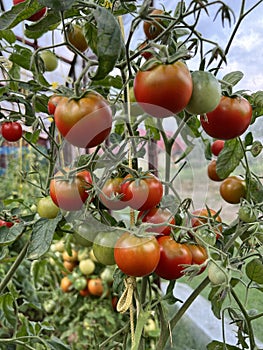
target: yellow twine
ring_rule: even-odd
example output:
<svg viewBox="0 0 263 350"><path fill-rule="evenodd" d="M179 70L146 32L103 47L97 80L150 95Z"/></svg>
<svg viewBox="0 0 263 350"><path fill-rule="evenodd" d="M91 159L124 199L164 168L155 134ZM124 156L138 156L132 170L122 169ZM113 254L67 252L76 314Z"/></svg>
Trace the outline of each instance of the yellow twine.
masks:
<svg viewBox="0 0 263 350"><path fill-rule="evenodd" d="M132 304L133 298L133 294L136 287L136 278L134 277L129 276L124 280L125 288L125 289L117 304L117 311L121 313L125 313L129 308L130 314L130 321L131 337L131 341L133 345L135 341L135 333L133 307L133 302Z"/></svg>

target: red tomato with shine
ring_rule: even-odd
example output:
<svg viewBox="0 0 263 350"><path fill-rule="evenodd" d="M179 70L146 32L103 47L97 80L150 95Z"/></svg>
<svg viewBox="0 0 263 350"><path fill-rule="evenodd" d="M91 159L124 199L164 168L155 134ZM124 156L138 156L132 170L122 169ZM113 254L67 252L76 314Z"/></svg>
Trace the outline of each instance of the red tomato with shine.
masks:
<svg viewBox="0 0 263 350"><path fill-rule="evenodd" d="M23 132L21 124L17 122L3 122L1 126L1 132L4 139L10 142L15 142L21 139Z"/></svg>
<svg viewBox="0 0 263 350"><path fill-rule="evenodd" d="M120 199L123 201L129 206L133 209L143 211L150 209L155 206L159 204L162 198L163 192L163 187L161 181L157 177L150 173L145 175L145 177L141 178L134 178L129 174L124 178L121 187L121 192L124 196Z"/></svg>
<svg viewBox="0 0 263 350"><path fill-rule="evenodd" d="M219 182L224 180L220 178L216 170L216 160L212 160L209 164L207 168L207 173L209 178L213 181Z"/></svg>
<svg viewBox="0 0 263 350"><path fill-rule="evenodd" d="M177 279L183 276L184 266L185 264L190 265L192 262L192 255L190 250L186 244L182 244L175 241L172 237L168 236L162 236L157 239L160 247L160 259L155 272L158 276L167 280L172 280Z"/></svg>
<svg viewBox="0 0 263 350"><path fill-rule="evenodd" d="M50 195L54 203L60 208L69 211L73 211L80 210L87 199L89 195L88 191L90 188L92 183L92 179L90 173L86 170L81 171L75 174L71 177L67 179L67 175L70 169L66 169L62 170L67 173L65 175L62 171L58 171L54 176L50 183Z"/></svg>
<svg viewBox="0 0 263 350"><path fill-rule="evenodd" d="M134 92L136 100L144 111L152 116L159 118L165 118L180 112L187 106L192 94L193 84L191 75L186 65L182 62L179 61L172 64L158 64L145 71L137 71L134 81Z"/></svg>
<svg viewBox="0 0 263 350"><path fill-rule="evenodd" d="M35 22L41 19L42 18L43 18L47 11L47 7L44 7L28 18L29 21ZM13 4L15 5L23 2L26 0L13 0Z"/></svg>
<svg viewBox="0 0 263 350"><path fill-rule="evenodd" d="M77 147L85 148L96 147L105 140L111 131L112 123L112 111L107 101L99 94L95 92L88 92L85 96L79 99L71 99L67 97L62 97L56 107L54 115L55 123L62 136L71 144Z"/></svg>
<svg viewBox="0 0 263 350"><path fill-rule="evenodd" d="M249 102L249 101L242 97L236 97L232 98L227 96L222 96L219 104L213 111L206 114L206 116L201 116L201 123L204 130L207 134L214 138L225 140L231 139L239 136L243 134L246 130L250 124L252 116L252 107Z"/></svg>
<svg viewBox="0 0 263 350"><path fill-rule="evenodd" d="M175 219L169 209L164 209L155 207L145 211L140 211L138 215L138 219L142 219L140 220L145 223L160 224L164 223L164 225L150 227L145 231L149 232L153 232L157 233L161 235L169 235L171 232L171 228L172 227L167 224L175 225Z"/></svg>
<svg viewBox="0 0 263 350"><path fill-rule="evenodd" d="M114 257L117 265L121 271L130 276L138 277L142 277L151 274L156 268L160 258L160 248L158 242L154 236L149 237L138 237L132 234L125 232L117 241L114 248Z"/></svg>

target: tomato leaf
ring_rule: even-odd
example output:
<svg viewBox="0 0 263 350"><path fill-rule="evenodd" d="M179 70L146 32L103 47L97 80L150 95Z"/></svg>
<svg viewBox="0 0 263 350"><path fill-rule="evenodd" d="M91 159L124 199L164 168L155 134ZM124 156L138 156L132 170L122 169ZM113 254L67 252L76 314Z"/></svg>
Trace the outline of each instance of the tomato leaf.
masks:
<svg viewBox="0 0 263 350"><path fill-rule="evenodd" d="M34 14L43 7L38 0L29 0L22 2L12 7L9 11L5 11L0 17L0 30L10 29L14 27L19 23L28 18Z"/></svg>
<svg viewBox="0 0 263 350"><path fill-rule="evenodd" d="M6 293L0 296L0 304L1 312L3 315L3 323L7 323L6 324L9 328L10 326L14 328L16 327L17 318L14 306L14 301L12 296L10 293ZM2 320L2 315L1 318Z"/></svg>
<svg viewBox="0 0 263 350"><path fill-rule="evenodd" d="M37 259L43 255L48 251L52 241L54 233L58 223L61 219L61 215L59 215L54 219L42 219L42 218L36 222L33 226L31 238L27 254L27 258L32 260Z"/></svg>
<svg viewBox="0 0 263 350"><path fill-rule="evenodd" d="M25 32L24 32L26 37L32 39L36 39L40 38L43 34L49 31L56 29L57 27L61 22L61 20L59 14L53 12L49 12L47 13L49 14L39 21L31 25L26 24L25 27Z"/></svg>
<svg viewBox="0 0 263 350"><path fill-rule="evenodd" d="M63 343L60 339L56 337L52 337L51 339L46 341L49 345L50 346L50 350L70 350L71 348L67 345Z"/></svg>
<svg viewBox="0 0 263 350"><path fill-rule="evenodd" d="M227 90L228 92L229 86L233 87L234 86L243 78L244 74L240 71L235 71L230 73L229 73L225 75L222 79L222 83L221 86L222 90Z"/></svg>
<svg viewBox="0 0 263 350"><path fill-rule="evenodd" d="M218 319L221 319L221 311L225 298L227 294L224 289L223 290L221 286L217 287L213 287L210 292L208 298L211 302L211 307L214 314Z"/></svg>
<svg viewBox="0 0 263 350"><path fill-rule="evenodd" d="M251 132L247 133L245 137L244 144L245 146L249 146L252 145L253 141L253 136Z"/></svg>
<svg viewBox="0 0 263 350"><path fill-rule="evenodd" d="M4 30L0 32L0 39L4 39L5 40L10 44L11 44L15 43L16 39L16 37L14 33L10 30Z"/></svg>
<svg viewBox="0 0 263 350"><path fill-rule="evenodd" d="M229 176L232 171L238 166L241 160L244 156L243 150L238 139L237 138L235 139L227 140L224 145L224 147L220 153L219 154L217 160L216 171L219 177L223 179Z"/></svg>
<svg viewBox="0 0 263 350"><path fill-rule="evenodd" d="M104 8L96 7L92 12L97 24L97 45L91 49L95 48L95 52L98 58L99 65L96 72L91 78L94 80L99 80L104 78L111 72L115 65L123 49L123 42L120 27L116 19L112 14L112 13Z"/></svg>
<svg viewBox="0 0 263 350"><path fill-rule="evenodd" d="M14 242L22 233L24 229L24 225L22 224L15 224L15 225L9 228L4 226L2 227L0 227L0 246L8 245Z"/></svg>
<svg viewBox="0 0 263 350"><path fill-rule="evenodd" d="M221 342L215 340L213 341L207 345L207 350L240 350L240 348L232 345Z"/></svg>
<svg viewBox="0 0 263 350"><path fill-rule="evenodd" d="M64 11L71 8L73 4L76 1L72 0L39 0L39 3L54 10L59 11Z"/></svg>
<svg viewBox="0 0 263 350"><path fill-rule="evenodd" d="M263 284L263 264L261 260L262 259L256 258L247 263L245 271L246 271L246 274L250 280L259 284Z"/></svg>
<svg viewBox="0 0 263 350"><path fill-rule="evenodd" d="M256 203L260 203L262 202L263 194L263 187L262 183L258 180L254 178L252 178L250 182L249 180L247 192L249 193L252 200Z"/></svg>

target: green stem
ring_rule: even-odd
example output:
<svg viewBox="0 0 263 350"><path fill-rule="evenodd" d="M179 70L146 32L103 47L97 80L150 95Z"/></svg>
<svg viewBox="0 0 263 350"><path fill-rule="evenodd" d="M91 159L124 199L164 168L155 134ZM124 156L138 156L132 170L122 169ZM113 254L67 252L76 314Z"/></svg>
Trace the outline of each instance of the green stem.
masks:
<svg viewBox="0 0 263 350"><path fill-rule="evenodd" d="M233 297L238 305L245 319L247 328L248 329L248 333L250 345L250 349L255 349L256 345L254 336L253 329L251 324L251 320L244 307L240 300L233 289L232 287L231 289L231 293Z"/></svg>
<svg viewBox="0 0 263 350"><path fill-rule="evenodd" d="M21 263L26 255L29 244L29 241L27 241L23 248L20 252L13 264L3 279L0 284L0 293L2 293L11 279L14 274Z"/></svg>
<svg viewBox="0 0 263 350"><path fill-rule="evenodd" d="M192 293L188 298L182 305L180 308L172 318L169 323L166 327L163 327L163 331L157 344L156 349L160 349L158 350L164 349L166 343L170 335L171 330L175 327L179 320L180 320L187 310L202 291L210 282L208 277L206 277L199 285L196 289L194 289Z"/></svg>

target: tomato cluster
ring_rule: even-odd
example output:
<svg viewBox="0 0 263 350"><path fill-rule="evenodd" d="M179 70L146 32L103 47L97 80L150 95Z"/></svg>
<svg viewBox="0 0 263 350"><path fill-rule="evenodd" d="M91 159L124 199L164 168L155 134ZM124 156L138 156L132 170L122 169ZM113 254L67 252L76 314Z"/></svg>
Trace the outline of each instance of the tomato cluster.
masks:
<svg viewBox="0 0 263 350"><path fill-rule="evenodd" d="M79 245L71 245L69 252L65 250L64 241L58 241L52 248L60 255L62 263L61 271L62 275L60 282L60 288L65 293L77 293L83 297L102 297L111 295L111 286L113 279L113 272L110 268L102 266L95 258L92 249L83 247Z"/></svg>
<svg viewBox="0 0 263 350"><path fill-rule="evenodd" d="M239 176L229 176L225 178L218 177L217 168L217 160L213 159L209 164L207 168L207 172L208 176L212 181L216 181L221 182L219 189L220 194L223 199L227 202L231 204L239 204L242 199L246 197L246 181ZM216 158L224 148L225 140L216 139L211 145L211 152Z"/></svg>

